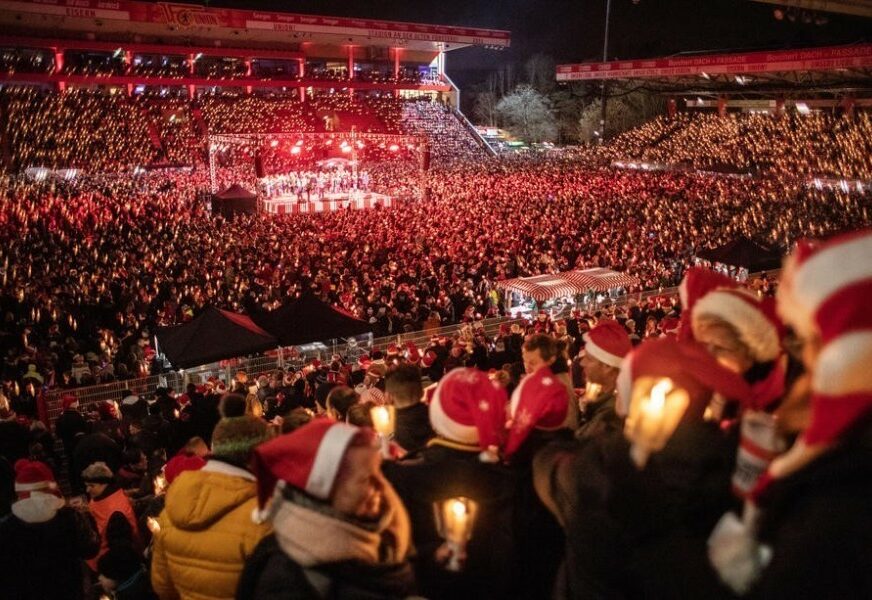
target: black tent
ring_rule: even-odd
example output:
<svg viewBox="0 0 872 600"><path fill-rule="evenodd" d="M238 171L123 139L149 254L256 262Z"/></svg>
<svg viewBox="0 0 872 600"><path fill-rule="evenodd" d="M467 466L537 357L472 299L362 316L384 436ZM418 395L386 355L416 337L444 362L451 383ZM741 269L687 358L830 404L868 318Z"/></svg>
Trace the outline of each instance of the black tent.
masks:
<svg viewBox="0 0 872 600"><path fill-rule="evenodd" d="M234 184L224 191L214 195L212 199L212 212L228 217L238 213L254 214L257 210L257 196L252 192L244 188L238 184Z"/></svg>
<svg viewBox="0 0 872 600"><path fill-rule="evenodd" d="M273 311L252 315L255 322L278 338L282 346L290 346L372 333L371 325L325 303L312 294L308 292L296 300Z"/></svg>
<svg viewBox="0 0 872 600"><path fill-rule="evenodd" d="M258 326L247 316L211 307L207 307L203 312L189 323L160 329L157 334L160 351L167 357L175 368L187 368L207 364L215 361L262 352L276 348L279 344L278 340Z"/></svg>
<svg viewBox="0 0 872 600"><path fill-rule="evenodd" d="M782 260L782 255L780 251L766 248L743 236L741 236L717 248L703 250L697 253L698 257L711 262L715 262L737 267L742 267L753 273L761 271L780 268Z"/></svg>

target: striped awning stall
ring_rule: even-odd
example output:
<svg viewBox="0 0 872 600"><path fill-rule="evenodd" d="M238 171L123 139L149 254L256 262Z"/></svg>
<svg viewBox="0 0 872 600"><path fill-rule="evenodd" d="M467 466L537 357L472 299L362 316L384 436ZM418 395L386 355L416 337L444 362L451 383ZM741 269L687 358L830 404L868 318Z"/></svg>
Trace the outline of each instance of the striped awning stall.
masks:
<svg viewBox="0 0 872 600"><path fill-rule="evenodd" d="M583 291L605 291L616 288L623 287L631 287L640 283L638 278L624 273L602 268L590 268L592 269L576 270L563 273L560 276L572 283Z"/></svg>
<svg viewBox="0 0 872 600"><path fill-rule="evenodd" d="M572 282L564 278L563 274L547 274L535 276L510 279L496 282L495 288L514 291L533 298L537 303L561 297L570 296L584 292L585 288L580 288Z"/></svg>

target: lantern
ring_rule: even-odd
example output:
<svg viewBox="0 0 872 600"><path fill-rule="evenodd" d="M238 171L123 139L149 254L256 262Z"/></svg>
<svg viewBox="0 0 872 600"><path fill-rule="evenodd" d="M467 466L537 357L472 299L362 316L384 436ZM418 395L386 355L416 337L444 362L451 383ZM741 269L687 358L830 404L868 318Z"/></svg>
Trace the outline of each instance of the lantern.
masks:
<svg viewBox="0 0 872 600"><path fill-rule="evenodd" d="M434 502L434 513L437 530L441 537L445 540L449 556L446 566L447 571L461 571L466 545L471 538L478 509L478 503L466 497L455 497L439 502Z"/></svg>
<svg viewBox="0 0 872 600"><path fill-rule="evenodd" d="M675 430L689 404L689 396L686 390L676 387L670 378L656 379L642 376L635 383L633 390L629 411L624 430L625 436L632 444L631 457L638 468L644 468L651 453L662 450Z"/></svg>

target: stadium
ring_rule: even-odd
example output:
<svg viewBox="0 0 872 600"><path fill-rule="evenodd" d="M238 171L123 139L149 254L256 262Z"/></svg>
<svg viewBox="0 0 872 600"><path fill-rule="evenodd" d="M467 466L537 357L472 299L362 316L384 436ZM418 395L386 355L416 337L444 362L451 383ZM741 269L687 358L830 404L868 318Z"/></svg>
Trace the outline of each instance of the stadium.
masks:
<svg viewBox="0 0 872 600"><path fill-rule="evenodd" d="M270 2L230 7L135 0L0 0L0 372L0 598L307 598L868 597L872 399L868 295L872 286L872 42L852 37L872 16L869 2L739 2L738 17L804 29L798 43L700 49L683 40L644 46L637 57L618 58L634 41L608 38L638 3L604 3L604 27L585 16L577 49L543 56L529 34L486 25L518 22L487 7L468 25L427 24L379 15L445 15L447 7L339 9L336 16L259 9ZM672 17L674 30L707 26ZM588 49L603 40L601 61Z"/></svg>

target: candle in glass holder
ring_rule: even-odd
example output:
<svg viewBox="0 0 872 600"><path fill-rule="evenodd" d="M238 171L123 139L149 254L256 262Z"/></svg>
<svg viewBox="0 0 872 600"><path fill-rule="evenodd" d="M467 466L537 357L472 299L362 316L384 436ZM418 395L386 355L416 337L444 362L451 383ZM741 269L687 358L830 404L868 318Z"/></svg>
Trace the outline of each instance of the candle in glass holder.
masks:
<svg viewBox="0 0 872 600"><path fill-rule="evenodd" d="M434 513L437 529L441 537L445 539L449 557L445 568L450 571L461 571L466 545L471 538L478 509L478 503L466 497L456 497L434 503Z"/></svg>
<svg viewBox="0 0 872 600"><path fill-rule="evenodd" d="M584 402L593 402L598 399L602 391L602 385L598 383L590 382L588 381L585 386Z"/></svg>
<svg viewBox="0 0 872 600"><path fill-rule="evenodd" d="M390 438L393 434L395 430L396 411L394 405L382 405L372 407L370 414L373 423L373 427L378 434L383 458L390 458Z"/></svg>
<svg viewBox="0 0 872 600"><path fill-rule="evenodd" d="M689 397L687 391L676 387L670 378L656 379L641 376L635 383L624 431L626 438L632 443L631 458L640 469L644 468L651 453L662 450L675 430L689 403Z"/></svg>

